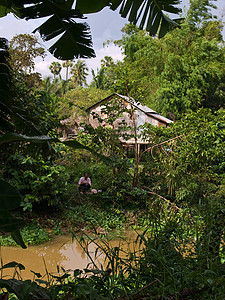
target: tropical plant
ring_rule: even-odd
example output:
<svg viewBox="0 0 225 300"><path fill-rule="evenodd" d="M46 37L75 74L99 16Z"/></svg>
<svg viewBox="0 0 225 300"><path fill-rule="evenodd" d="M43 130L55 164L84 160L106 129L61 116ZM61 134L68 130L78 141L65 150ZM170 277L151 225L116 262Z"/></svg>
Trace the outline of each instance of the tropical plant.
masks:
<svg viewBox="0 0 225 300"><path fill-rule="evenodd" d="M40 90L45 92L50 95L54 94L57 96L61 96L65 94L70 88L68 81L61 79L57 77L52 80L52 77L50 76L46 76L42 81L41 87L39 88Z"/></svg>
<svg viewBox="0 0 225 300"><path fill-rule="evenodd" d="M93 82L92 80L91 86L94 86L99 89L104 89L104 69L102 68L99 69L101 70L97 69L97 74L95 74L95 72L92 68L91 71L92 76Z"/></svg>
<svg viewBox="0 0 225 300"><path fill-rule="evenodd" d="M110 90L115 91L114 88L115 80L117 79L116 76L115 72L116 72L117 65L110 56L105 56L104 59L101 60L101 65L100 69L97 69L96 75L94 71L95 70L91 70L93 81L91 82L91 86L95 86L97 88L106 90Z"/></svg>
<svg viewBox="0 0 225 300"><path fill-rule="evenodd" d="M1 192L0 197L1 195L0 223L1 233L2 235L7 234L11 234L13 240L23 248L24 248L25 250L26 246L23 241L21 234L19 230L25 226L26 224L23 218L16 217L9 211L11 211L19 207L22 199L21 196L17 190L17 189L12 186L8 183L1 179L0 180Z"/></svg>
<svg viewBox="0 0 225 300"><path fill-rule="evenodd" d="M56 76L59 75L60 75L60 74L62 67L60 63L58 62L53 61L50 65L49 68L51 72L54 76L54 80Z"/></svg>
<svg viewBox="0 0 225 300"><path fill-rule="evenodd" d="M88 74L87 72L88 70L86 63L84 61L78 60L73 66L70 71L72 83L73 81L75 85L75 87L82 86L87 84L86 82L86 78Z"/></svg>

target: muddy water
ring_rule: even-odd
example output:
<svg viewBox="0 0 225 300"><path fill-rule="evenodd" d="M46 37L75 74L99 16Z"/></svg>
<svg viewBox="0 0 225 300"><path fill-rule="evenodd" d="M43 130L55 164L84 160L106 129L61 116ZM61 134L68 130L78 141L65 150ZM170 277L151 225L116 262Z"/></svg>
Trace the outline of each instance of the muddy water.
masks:
<svg viewBox="0 0 225 300"><path fill-rule="evenodd" d="M36 246L30 246L26 249L22 249L18 247L1 247L1 257L4 264L15 261L24 265L26 269L21 271L21 275L23 279L33 279L33 274L31 270L42 275L46 274L45 265L49 273L57 273L57 266L62 267L67 270L70 269L84 269L90 261L90 258L86 255L81 246L76 240L72 241L72 238L68 236L60 236L53 240L44 244ZM128 247L132 247L132 242L136 239L137 235L134 231L129 231L124 234L123 240L119 239L115 239L110 242L110 246L114 247L119 245L126 251ZM96 246L92 243L89 247L89 252L92 258L94 258ZM13 270L4 269L3 272L3 276L7 277L13 273ZM103 263L104 257L100 257L97 262L97 264Z"/></svg>

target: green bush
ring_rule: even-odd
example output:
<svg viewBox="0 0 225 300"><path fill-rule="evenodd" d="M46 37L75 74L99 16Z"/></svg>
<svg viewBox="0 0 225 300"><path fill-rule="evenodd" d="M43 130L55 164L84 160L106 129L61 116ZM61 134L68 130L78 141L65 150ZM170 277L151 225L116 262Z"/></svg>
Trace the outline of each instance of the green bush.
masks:
<svg viewBox="0 0 225 300"><path fill-rule="evenodd" d="M10 182L13 186L17 188L23 197L22 206L24 211L27 210L32 210L34 204L37 205L46 205L50 206L58 204L58 203L66 188L67 184L68 176L65 167L55 163L55 162L50 159L46 158L41 154L34 156L30 155L26 155L22 153L18 153L10 155L4 165L4 179Z"/></svg>
<svg viewBox="0 0 225 300"><path fill-rule="evenodd" d="M43 243L50 240L50 237L48 233L44 229L40 228L40 226L36 224L32 224L27 226L21 230L21 234L24 242L26 245L35 245ZM15 242L11 237L12 236L0 236L0 245L3 246L18 246Z"/></svg>

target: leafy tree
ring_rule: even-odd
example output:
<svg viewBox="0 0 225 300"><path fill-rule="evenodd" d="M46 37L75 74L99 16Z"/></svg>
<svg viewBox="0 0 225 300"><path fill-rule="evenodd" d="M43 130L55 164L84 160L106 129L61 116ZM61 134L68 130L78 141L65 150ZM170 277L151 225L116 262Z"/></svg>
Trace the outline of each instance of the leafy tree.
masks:
<svg viewBox="0 0 225 300"><path fill-rule="evenodd" d="M35 62L34 59L38 57L40 57L44 59L46 55L46 51L45 50L40 44L37 37L35 35L27 34L20 34L15 36L14 36L10 42L10 49L9 47L10 55L10 63L15 73L20 72L28 73L29 74L34 71L35 66Z"/></svg>
<svg viewBox="0 0 225 300"><path fill-rule="evenodd" d="M95 74L94 70L91 70L93 81L91 82L91 86L95 86L96 88L114 91L114 86L116 79L116 64L113 60L112 57L106 56L101 61L101 65L100 69L97 69L97 74Z"/></svg>
<svg viewBox="0 0 225 300"><path fill-rule="evenodd" d="M49 68L51 72L54 76L54 80L56 76L59 75L60 75L60 74L62 67L60 63L58 62L54 62L54 61L50 64Z"/></svg>
<svg viewBox="0 0 225 300"><path fill-rule="evenodd" d="M34 72L35 64L35 58L40 57L44 60L46 53L45 49L40 45L40 43L35 35L25 34L20 34L15 36L14 36L10 42L9 52L10 54L10 65L12 69L16 76L19 76L21 81L27 81L30 87L37 86L41 85L41 74L37 72Z"/></svg>
<svg viewBox="0 0 225 300"><path fill-rule="evenodd" d="M87 72L88 70L86 63L84 61L78 60L77 63L74 64L70 71L72 83L73 81L75 85L75 87L86 85L86 78L88 74Z"/></svg>
<svg viewBox="0 0 225 300"><path fill-rule="evenodd" d="M211 8L215 8L216 10L216 6L212 3L216 1L214 0L190 0L190 4L189 9L187 15L187 21L194 27L200 27L203 23L208 21L212 19L213 17L211 10L208 9Z"/></svg>
<svg viewBox="0 0 225 300"><path fill-rule="evenodd" d="M151 38L147 32L141 31L131 25L127 25L122 32L124 32L122 40L115 42L122 47L125 56L123 62L118 62L114 70L114 79L113 87L116 92L125 94L131 96L166 116L170 115L176 118L180 118L182 114L190 110L196 110L201 107L208 107L214 110L218 109L224 105L224 85L225 79L224 66L225 60L223 43L221 43L221 34L222 24L218 21L210 20L193 29L193 25L186 21L178 28L168 34L162 39Z"/></svg>
<svg viewBox="0 0 225 300"><path fill-rule="evenodd" d="M155 131L158 141L150 147L151 153L150 160L145 164L141 178L143 180L148 180L145 183L155 195L160 195L183 208L188 208L195 221L198 238L195 244L197 256L200 262L207 264L207 261L216 262L220 262L223 241L224 219L224 151L224 110L220 109L217 113L213 113L208 109L200 109L199 111L187 114L179 121L175 122L171 128ZM148 126L148 134L152 136L153 128Z"/></svg>
<svg viewBox="0 0 225 300"><path fill-rule="evenodd" d="M162 83L157 92L157 108L164 113L169 112L173 112L177 118L181 117L181 114L189 109L196 110L201 107L208 107L216 110L224 104L224 91L225 75L223 66L225 62L224 49L220 47L220 42L215 38L208 38L197 31L193 34L188 24L184 24L181 29L173 33L166 41L170 56L169 56L165 63L165 67L160 77ZM213 26L217 27L219 25L216 21ZM185 33L186 39L182 39ZM175 53L174 49L180 49ZM211 23L208 24L211 28Z"/></svg>
<svg viewBox="0 0 225 300"><path fill-rule="evenodd" d="M72 117L75 118L79 116L86 116L86 114L85 109L109 95L109 92L100 90L93 87L88 87L86 88L82 87L78 87L75 89L71 89L67 92L65 94L59 101L58 105L57 106L57 115L58 113L60 119L64 119Z"/></svg>

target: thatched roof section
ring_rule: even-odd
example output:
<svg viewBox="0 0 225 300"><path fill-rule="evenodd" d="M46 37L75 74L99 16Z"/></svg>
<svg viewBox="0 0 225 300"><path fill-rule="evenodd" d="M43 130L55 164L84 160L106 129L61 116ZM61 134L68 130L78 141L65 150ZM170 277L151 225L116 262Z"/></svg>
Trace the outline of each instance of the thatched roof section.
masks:
<svg viewBox="0 0 225 300"><path fill-rule="evenodd" d="M84 118L81 116L79 116L75 118L74 116L71 116L68 118L60 121L60 123L62 126L71 127L77 126L77 128L80 124L80 123L84 122Z"/></svg>

